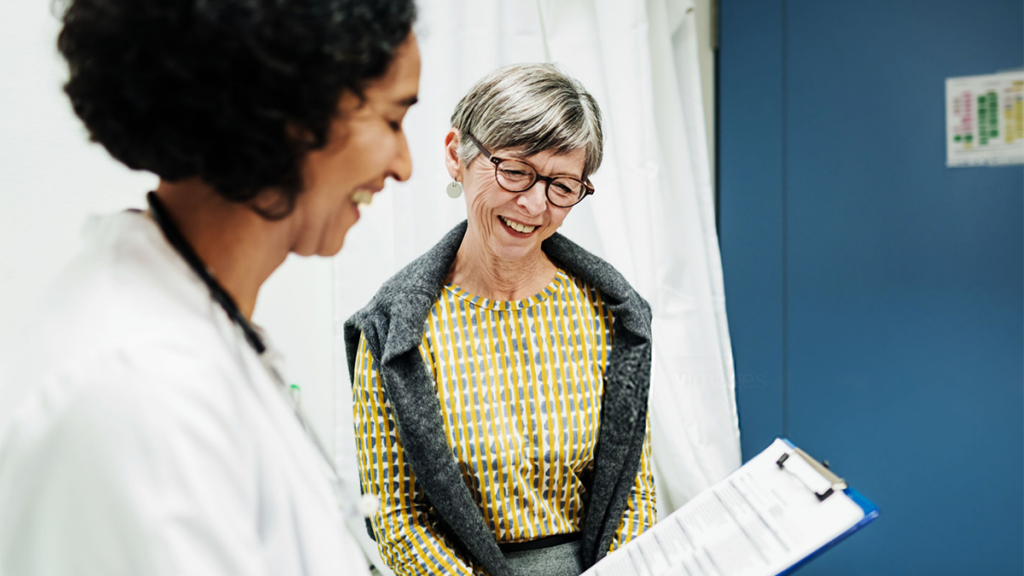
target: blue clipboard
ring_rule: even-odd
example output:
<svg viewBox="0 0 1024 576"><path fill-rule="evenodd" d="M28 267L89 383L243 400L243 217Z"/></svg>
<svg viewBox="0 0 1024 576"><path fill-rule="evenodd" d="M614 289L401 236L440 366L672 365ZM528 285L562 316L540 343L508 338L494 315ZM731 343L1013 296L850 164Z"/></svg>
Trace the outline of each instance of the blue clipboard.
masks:
<svg viewBox="0 0 1024 576"><path fill-rule="evenodd" d="M874 520L879 517L879 510L877 506L853 488L845 487L842 492L847 496L864 511L864 517L855 525L845 532L824 545L792 566L782 572L777 576L784 576L792 574L812 560L833 547ZM799 448L788 439L781 439L794 449Z"/></svg>

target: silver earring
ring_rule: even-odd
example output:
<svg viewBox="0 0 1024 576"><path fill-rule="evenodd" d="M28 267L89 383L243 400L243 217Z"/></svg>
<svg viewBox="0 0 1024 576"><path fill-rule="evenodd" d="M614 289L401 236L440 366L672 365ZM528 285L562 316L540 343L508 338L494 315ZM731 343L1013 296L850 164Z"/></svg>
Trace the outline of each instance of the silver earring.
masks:
<svg viewBox="0 0 1024 576"><path fill-rule="evenodd" d="M453 199L457 198L461 196L463 192L463 187L461 183L457 181L453 180L446 188L446 192L449 197Z"/></svg>

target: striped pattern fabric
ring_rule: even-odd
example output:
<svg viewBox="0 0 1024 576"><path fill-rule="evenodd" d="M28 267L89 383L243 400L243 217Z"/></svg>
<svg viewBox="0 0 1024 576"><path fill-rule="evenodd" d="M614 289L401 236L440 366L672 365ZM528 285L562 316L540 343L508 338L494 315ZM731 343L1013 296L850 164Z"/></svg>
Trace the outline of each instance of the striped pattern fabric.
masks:
<svg viewBox="0 0 1024 576"><path fill-rule="evenodd" d="M449 284L427 318L420 353L434 376L449 445L467 484L499 542L516 542L581 531L587 482L592 468L599 424L604 371L612 345L612 319L597 291L560 271L542 293L520 301L489 301ZM425 498L404 458L388 399L365 343L361 338L355 367L354 414L362 486L382 501L372 520L382 558L398 574L470 574L475 571L468 559L460 556L439 530ZM612 545L613 550L649 528L656 519L649 432L633 492Z"/></svg>

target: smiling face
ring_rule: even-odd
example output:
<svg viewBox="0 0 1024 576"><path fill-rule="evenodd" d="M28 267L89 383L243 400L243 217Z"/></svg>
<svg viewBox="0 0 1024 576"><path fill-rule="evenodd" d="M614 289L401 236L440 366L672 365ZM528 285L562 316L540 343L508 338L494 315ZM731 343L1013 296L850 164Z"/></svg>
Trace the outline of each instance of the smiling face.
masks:
<svg viewBox="0 0 1024 576"><path fill-rule="evenodd" d="M458 134L454 130L449 134L446 158L450 174L463 184L466 198L468 222L473 234L466 236L478 239L490 253L502 260L519 260L542 255L541 243L556 232L572 208L555 207L546 199L544 182L539 180L527 191L515 193L504 190L495 180L494 166L484 155L479 155L466 165L462 165L457 156ZM568 154L545 151L530 156L522 157L511 150L491 150L493 156L506 159L519 159L532 165L541 176L568 176L581 179L585 158L584 150L578 149Z"/></svg>
<svg viewBox="0 0 1024 576"><path fill-rule="evenodd" d="M303 165L304 190L299 196L291 219L294 223L292 251L301 255L332 256L341 249L347 232L359 218L359 204L382 189L388 177L402 182L410 177L412 168L409 150L402 124L407 111L416 101L419 85L420 57L415 35L411 34L397 51L386 73L366 86L363 99L348 91L344 92L339 103L339 114L333 123L327 146L308 154Z"/></svg>

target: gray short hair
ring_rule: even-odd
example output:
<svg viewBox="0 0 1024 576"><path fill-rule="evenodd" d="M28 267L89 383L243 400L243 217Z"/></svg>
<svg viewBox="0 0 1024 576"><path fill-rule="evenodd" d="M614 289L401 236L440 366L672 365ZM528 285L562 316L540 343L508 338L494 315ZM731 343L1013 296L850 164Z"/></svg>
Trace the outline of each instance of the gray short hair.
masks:
<svg viewBox="0 0 1024 576"><path fill-rule="evenodd" d="M580 82L570 77L551 64L515 64L498 69L477 82L456 106L451 119L452 126L461 134L470 133L490 150L515 149L526 157L549 149L564 155L580 148L586 152L582 176L585 180L599 168L603 157L603 135L600 110L596 101ZM459 159L465 164L473 160L479 152L466 138L462 138L458 150Z"/></svg>

